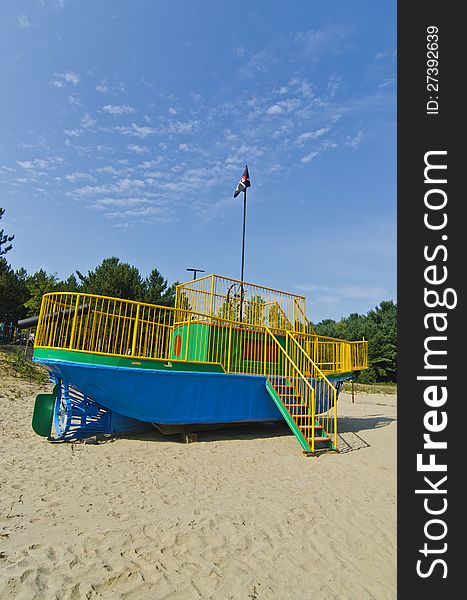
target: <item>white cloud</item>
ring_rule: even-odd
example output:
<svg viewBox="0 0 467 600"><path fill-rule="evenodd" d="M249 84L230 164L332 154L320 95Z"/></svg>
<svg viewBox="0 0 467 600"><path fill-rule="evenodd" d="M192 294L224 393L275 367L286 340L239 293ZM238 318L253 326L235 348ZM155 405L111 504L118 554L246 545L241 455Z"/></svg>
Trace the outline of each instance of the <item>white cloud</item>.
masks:
<svg viewBox="0 0 467 600"><path fill-rule="evenodd" d="M385 49L387 50L379 51L375 56L375 60L382 60L387 58L391 58L391 59L395 58L397 52L393 49Z"/></svg>
<svg viewBox="0 0 467 600"><path fill-rule="evenodd" d="M321 144L320 148L322 151L332 149L338 148L338 144L329 140L324 140Z"/></svg>
<svg viewBox="0 0 467 600"><path fill-rule="evenodd" d="M31 27L31 25L28 16L25 14L21 14L18 18L18 23L20 28L25 29L27 29Z"/></svg>
<svg viewBox="0 0 467 600"><path fill-rule="evenodd" d="M262 50L258 52L251 54L250 58L245 66L240 71L242 74L250 77L254 76L255 72L266 72L269 64L274 57L273 53L267 50Z"/></svg>
<svg viewBox="0 0 467 600"><path fill-rule="evenodd" d="M147 137L156 133L156 129L151 127L144 127L139 126L132 122L131 126L120 126L115 128L115 130L125 135L134 136L143 139Z"/></svg>
<svg viewBox="0 0 467 600"><path fill-rule="evenodd" d="M44 9L48 5L46 4L51 4L55 9L59 9L63 10L65 7L65 0L39 0L39 2Z"/></svg>
<svg viewBox="0 0 467 600"><path fill-rule="evenodd" d="M312 85L307 79L300 76L293 76L289 83L289 86L295 89L304 98L308 100L314 96L314 90Z"/></svg>
<svg viewBox="0 0 467 600"><path fill-rule="evenodd" d="M386 78L383 82L378 85L379 90L380 89L383 89L387 87L389 87L395 83L395 79L393 78Z"/></svg>
<svg viewBox="0 0 467 600"><path fill-rule="evenodd" d="M117 208L123 208L132 207L147 203L147 200L144 198L115 198L107 197L100 199L96 200L91 206L97 209L104 210L110 207Z"/></svg>
<svg viewBox="0 0 467 600"><path fill-rule="evenodd" d="M52 82L53 86L60 88L64 87L68 84L75 86L80 82L80 75L72 71L68 71L64 73L54 73L54 77L57 78Z"/></svg>
<svg viewBox="0 0 467 600"><path fill-rule="evenodd" d="M105 80L102 80L96 87L96 91L100 92L101 93L108 93L109 91L108 85L107 84Z"/></svg>
<svg viewBox="0 0 467 600"><path fill-rule="evenodd" d="M354 138L347 138L346 144L351 147L355 150L358 148L363 138L363 132L361 131L360 130Z"/></svg>
<svg viewBox="0 0 467 600"><path fill-rule="evenodd" d="M149 169L153 168L157 166L161 163L161 159L159 156L159 158L149 161L143 161L140 165L141 168L144 169Z"/></svg>
<svg viewBox="0 0 467 600"><path fill-rule="evenodd" d="M266 112L268 114L274 115L283 113L283 108L278 104L276 104L269 107Z"/></svg>
<svg viewBox="0 0 467 600"><path fill-rule="evenodd" d="M105 215L110 218L119 218L138 217L142 218L153 217L162 217L164 212L164 208L160 207L152 206L145 206L145 207L123 210L116 212L110 212Z"/></svg>
<svg viewBox="0 0 467 600"><path fill-rule="evenodd" d="M177 114L177 112L175 108L171 107L168 110L169 114L173 115Z"/></svg>
<svg viewBox="0 0 467 600"><path fill-rule="evenodd" d="M154 88L154 84L148 80L144 77L141 77L140 81L144 84L143 85L149 89L153 89Z"/></svg>
<svg viewBox="0 0 467 600"><path fill-rule="evenodd" d="M102 107L102 111L112 115L118 115L136 113L135 109L127 105L122 105L118 106L114 105L106 105Z"/></svg>
<svg viewBox="0 0 467 600"><path fill-rule="evenodd" d="M183 144L179 144L179 150L184 151L189 151L189 147L188 144L182 143Z"/></svg>
<svg viewBox="0 0 467 600"><path fill-rule="evenodd" d="M177 121L170 124L166 128L167 133L181 134L191 134L194 130L198 128L199 123L196 119L191 121L187 121L183 122Z"/></svg>
<svg viewBox="0 0 467 600"><path fill-rule="evenodd" d="M81 120L81 125L86 129L88 129L92 127L96 124L96 120L92 119L90 115L87 113L85 113Z"/></svg>
<svg viewBox="0 0 467 600"><path fill-rule="evenodd" d="M81 129L74 129L70 130L64 130L64 134L70 137L77 137L81 135L82 131Z"/></svg>
<svg viewBox="0 0 467 600"><path fill-rule="evenodd" d="M310 162L319 154L317 151L314 151L305 156L301 159L301 162L305 163L309 163Z"/></svg>
<svg viewBox="0 0 467 600"><path fill-rule="evenodd" d="M99 83L97 84L95 89L100 93L105 94L110 94L114 95L125 94L127 93L123 82L119 81L115 85L110 85L106 79L101 79Z"/></svg>
<svg viewBox="0 0 467 600"><path fill-rule="evenodd" d="M146 153L150 150L146 147L145 147L135 144L130 144L126 146L126 147L128 151L141 155Z"/></svg>
<svg viewBox="0 0 467 600"><path fill-rule="evenodd" d="M107 194L112 193L113 189L112 186L103 185L93 186L87 185L79 188L77 188L65 194L68 196L88 197L102 194Z"/></svg>
<svg viewBox="0 0 467 600"><path fill-rule="evenodd" d="M272 115L276 115L281 114L285 112L289 113L295 110L300 104L300 100L296 99L289 99L283 100L278 102L273 105L269 106L267 110L266 109L266 114Z"/></svg>
<svg viewBox="0 0 467 600"><path fill-rule="evenodd" d="M88 173L80 172L74 172L72 173L67 175L63 177L65 180L72 183L79 180L92 180L94 179L92 175Z"/></svg>
<svg viewBox="0 0 467 600"><path fill-rule="evenodd" d="M70 95L69 94L68 99L69 103L74 105L81 106L82 104L81 100L76 96Z"/></svg>
<svg viewBox="0 0 467 600"><path fill-rule="evenodd" d="M115 192L120 193L125 193L135 188L140 188L145 186L145 182L140 179L135 179L125 178L118 181L113 188Z"/></svg>
<svg viewBox="0 0 467 600"><path fill-rule="evenodd" d="M117 174L118 172L113 166L109 165L102 167L96 169L96 172L100 173L109 174Z"/></svg>
<svg viewBox="0 0 467 600"><path fill-rule="evenodd" d="M327 87L329 94L331 97L335 96L337 92L341 86L342 76L335 74L331 74L328 80L328 84Z"/></svg>
<svg viewBox="0 0 467 600"><path fill-rule="evenodd" d="M302 134L298 136L297 141L298 144L303 145L303 143L307 140L311 139L315 139L323 135L329 131L329 128L321 128L314 131L309 131Z"/></svg>
<svg viewBox="0 0 467 600"><path fill-rule="evenodd" d="M36 159L38 158L35 159L31 161L17 161L17 164L23 168L29 170L37 168L45 168L49 165L49 161L48 160L40 159Z"/></svg>

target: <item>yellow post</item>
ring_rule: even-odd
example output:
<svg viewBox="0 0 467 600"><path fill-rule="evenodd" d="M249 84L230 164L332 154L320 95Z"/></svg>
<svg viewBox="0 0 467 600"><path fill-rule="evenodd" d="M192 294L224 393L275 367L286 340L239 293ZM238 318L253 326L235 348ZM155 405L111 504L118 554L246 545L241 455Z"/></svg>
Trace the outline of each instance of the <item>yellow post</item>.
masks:
<svg viewBox="0 0 467 600"><path fill-rule="evenodd" d="M336 451L337 449L337 401L336 390L335 388L333 392L334 400L334 444Z"/></svg>
<svg viewBox="0 0 467 600"><path fill-rule="evenodd" d="M138 303L136 314L134 326L132 342L131 355L135 357L136 348L137 334L138 326L138 322L140 309L140 305Z"/></svg>
<svg viewBox="0 0 467 600"><path fill-rule="evenodd" d="M232 336L232 323L230 323L229 326L229 335L228 350L227 369L227 373L230 373L231 365L230 366L231 360L231 350L232 344L231 340Z"/></svg>
<svg viewBox="0 0 467 600"><path fill-rule="evenodd" d="M188 362L189 358L189 344L190 340L191 322L191 315L189 316L186 340L185 357L185 361ZM174 329L175 331L175 327L174 325Z"/></svg>
<svg viewBox="0 0 467 600"><path fill-rule="evenodd" d="M78 314L78 309L79 305L80 295L78 294L76 298L75 309L72 324L72 328L70 338L69 348L72 349L74 344L74 339L75 333Z"/></svg>
<svg viewBox="0 0 467 600"><path fill-rule="evenodd" d="M315 399L315 392L313 388L311 397L312 405L312 440L311 451L314 452L315 450L315 416L316 412Z"/></svg>
<svg viewBox="0 0 467 600"><path fill-rule="evenodd" d="M213 317L213 312L214 292L214 275L211 275L211 296L210 303L209 316Z"/></svg>
<svg viewBox="0 0 467 600"><path fill-rule="evenodd" d="M36 331L35 340L34 345L44 345L43 343L41 344L43 335L42 328L42 320L44 312L44 307L46 302L46 298L42 297L40 310L37 328Z"/></svg>

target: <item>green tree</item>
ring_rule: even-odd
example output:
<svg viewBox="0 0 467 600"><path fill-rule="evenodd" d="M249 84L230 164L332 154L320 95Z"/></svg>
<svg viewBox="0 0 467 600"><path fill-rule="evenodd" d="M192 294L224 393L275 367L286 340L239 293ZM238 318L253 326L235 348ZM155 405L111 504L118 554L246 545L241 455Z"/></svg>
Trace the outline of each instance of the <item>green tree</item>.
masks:
<svg viewBox="0 0 467 600"><path fill-rule="evenodd" d="M397 307L393 301L382 301L378 307L368 313L368 330L369 354L369 363L375 374L376 380L385 382L396 381L397 371ZM365 379L365 371L360 375ZM371 376L371 371L366 376Z"/></svg>
<svg viewBox="0 0 467 600"><path fill-rule="evenodd" d="M251 324L260 325L264 325L265 321L265 315L266 303L263 297L259 296L252 296L251 299L244 301L244 319L247 323Z"/></svg>
<svg viewBox="0 0 467 600"><path fill-rule="evenodd" d="M66 279L61 281L57 285L57 289L60 291L78 292L80 290L80 286L75 275L73 274Z"/></svg>
<svg viewBox="0 0 467 600"><path fill-rule="evenodd" d="M12 245L10 242L14 240L14 235L9 236L4 233L3 227L0 231L0 256L5 254L12 249ZM0 207L0 221L6 211ZM4 246L8 243L9 245Z"/></svg>
<svg viewBox="0 0 467 600"><path fill-rule="evenodd" d="M331 319L326 319L313 326L317 335L328 337L342 338L342 329L340 328L338 323Z"/></svg>
<svg viewBox="0 0 467 600"><path fill-rule="evenodd" d="M236 296L228 299L223 300L218 313L217 317L230 321L238 321L239 319L240 298Z"/></svg>
<svg viewBox="0 0 467 600"><path fill-rule="evenodd" d="M80 290L84 293L96 294L125 299L141 301L144 297L144 287L142 279L138 269L126 263L121 263L117 257L111 257L103 260L101 264L92 271L89 271L87 275L83 275L77 270L77 274L80 281Z"/></svg>
<svg viewBox="0 0 467 600"><path fill-rule="evenodd" d="M278 304L276 303L268 305L268 326L274 329L290 329L291 325L285 314Z"/></svg>
<svg viewBox="0 0 467 600"><path fill-rule="evenodd" d="M322 321L315 326L316 334L326 336L349 340L360 340L364 338L368 341L369 369L358 373L358 380L363 383L384 382L395 382L397 378L397 305L392 300L383 302L365 315L354 313L338 322L328 319Z"/></svg>
<svg viewBox="0 0 467 600"><path fill-rule="evenodd" d="M164 306L169 306L173 307L175 303L176 288L177 282L169 286L168 282L156 268L154 268L149 275L143 280L144 295L142 299L143 300L148 303Z"/></svg>
<svg viewBox="0 0 467 600"><path fill-rule="evenodd" d="M39 315L41 305L42 297L45 293L56 291L60 288L59 280L55 274L47 274L45 270L41 269L26 279L26 286L28 294L28 298L24 305L27 309L28 315Z"/></svg>
<svg viewBox="0 0 467 600"><path fill-rule="evenodd" d="M28 292L26 286L26 273L25 269L14 271L4 258L0 257L0 322L7 326L26 316L26 309L24 305L28 297Z"/></svg>

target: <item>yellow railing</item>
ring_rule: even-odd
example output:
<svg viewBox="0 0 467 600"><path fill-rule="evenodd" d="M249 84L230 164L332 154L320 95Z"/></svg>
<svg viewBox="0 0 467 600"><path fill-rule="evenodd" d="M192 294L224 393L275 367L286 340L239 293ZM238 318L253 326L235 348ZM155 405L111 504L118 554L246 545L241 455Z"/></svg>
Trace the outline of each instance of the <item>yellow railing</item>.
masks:
<svg viewBox="0 0 467 600"><path fill-rule="evenodd" d="M351 358L352 370L360 370L367 369L369 364L368 351L368 343L365 339L360 341L350 341Z"/></svg>
<svg viewBox="0 0 467 600"><path fill-rule="evenodd" d="M57 348L75 350L117 356L132 356L152 358L167 358L169 342L174 323L175 309L136 302L87 294L77 294L69 292L47 294L43 297L39 322L35 338L35 347Z"/></svg>
<svg viewBox="0 0 467 600"><path fill-rule="evenodd" d="M35 338L35 347L66 349L107 355L219 364L227 373L243 373L255 375L266 375L278 360L278 351L274 343L265 334L265 327L241 324L235 321L208 315L181 308L164 307L132 301L87 294L64 292L44 294L39 321ZM324 374L349 372L367 366L367 342L349 342L294 332L290 333ZM276 327L269 327L285 347L286 331L280 327L281 323L275 323Z"/></svg>
<svg viewBox="0 0 467 600"><path fill-rule="evenodd" d="M311 384L314 390L314 400L315 406L314 410L316 422L321 425L328 435L332 437L334 447L337 448L337 391L335 387L328 379L310 356L297 341L294 336L287 332L286 341L286 350L287 354L303 375ZM314 427L313 430L313 440L312 451L314 451Z"/></svg>
<svg viewBox="0 0 467 600"><path fill-rule="evenodd" d="M368 342L364 340L360 341L350 341L327 337L314 334L307 334L291 332L294 338L325 374L336 373L345 373L364 369L368 368Z"/></svg>
<svg viewBox="0 0 467 600"><path fill-rule="evenodd" d="M176 291L176 307L193 311L193 312L253 326L265 326L274 327L274 322L281 321L284 329L293 329L297 331L306 331L306 305L304 297L266 287L216 275L208 275L186 283L178 285Z"/></svg>
<svg viewBox="0 0 467 600"><path fill-rule="evenodd" d="M268 338L274 341L279 357L273 369L267 375L269 381L278 394L291 417L310 446L312 452L315 452L316 430L322 431L329 436L335 448L337 448L337 394L336 389L326 378L311 360L291 335L287 341L285 349L271 330L265 328ZM298 402L306 409L298 413L296 409ZM281 394L281 389L287 388L286 394ZM292 396L290 390L294 390Z"/></svg>

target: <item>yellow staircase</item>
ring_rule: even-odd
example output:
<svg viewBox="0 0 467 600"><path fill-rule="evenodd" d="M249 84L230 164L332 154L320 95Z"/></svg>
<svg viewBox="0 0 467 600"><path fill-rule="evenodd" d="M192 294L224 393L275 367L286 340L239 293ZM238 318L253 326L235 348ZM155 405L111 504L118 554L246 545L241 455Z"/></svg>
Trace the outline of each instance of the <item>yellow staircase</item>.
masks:
<svg viewBox="0 0 467 600"><path fill-rule="evenodd" d="M302 447L305 453L310 454L331 450L337 451L337 390L293 337L287 332L286 349L282 346L270 329L266 327L266 332L277 348L279 359L271 372L267 373L266 389L270 395Z"/></svg>

